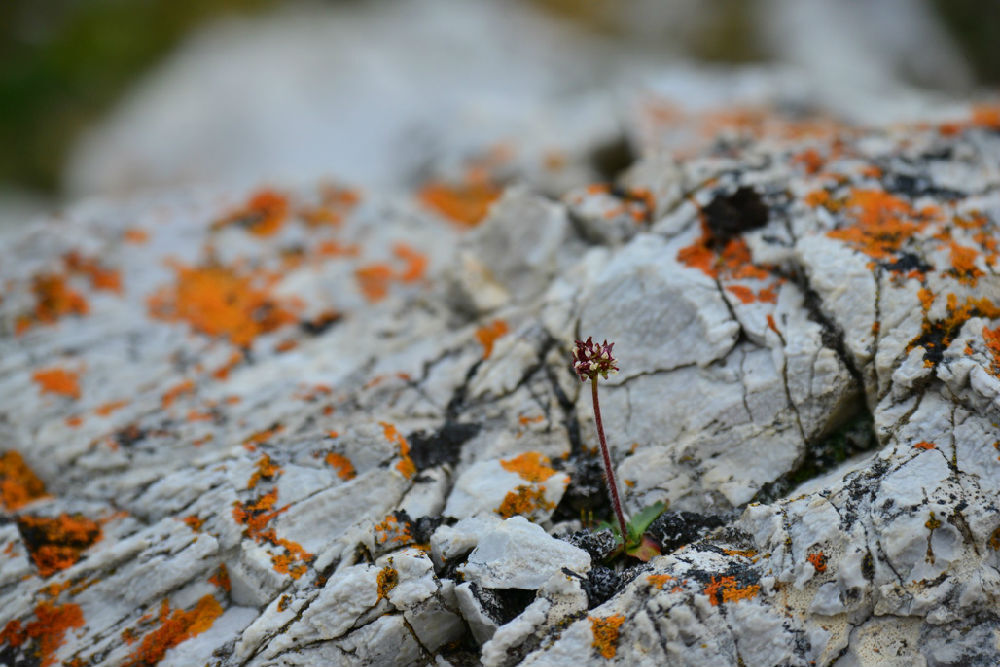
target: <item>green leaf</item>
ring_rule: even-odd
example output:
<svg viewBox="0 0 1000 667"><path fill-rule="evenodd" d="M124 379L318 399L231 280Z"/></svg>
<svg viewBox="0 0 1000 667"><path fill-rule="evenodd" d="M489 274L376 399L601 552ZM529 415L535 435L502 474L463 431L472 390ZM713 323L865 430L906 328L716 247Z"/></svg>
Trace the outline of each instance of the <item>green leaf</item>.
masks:
<svg viewBox="0 0 1000 667"><path fill-rule="evenodd" d="M628 531L628 542L632 544L638 544L642 536L651 524L667 509L667 505L662 502L658 502L644 508L629 521L627 525Z"/></svg>

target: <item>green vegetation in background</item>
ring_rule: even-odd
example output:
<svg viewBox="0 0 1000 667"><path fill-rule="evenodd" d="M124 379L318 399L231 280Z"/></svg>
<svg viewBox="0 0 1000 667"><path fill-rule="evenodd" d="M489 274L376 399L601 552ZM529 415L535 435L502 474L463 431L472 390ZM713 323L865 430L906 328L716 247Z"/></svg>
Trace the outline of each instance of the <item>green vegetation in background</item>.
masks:
<svg viewBox="0 0 1000 667"><path fill-rule="evenodd" d="M106 110L138 75L157 60L193 27L206 19L232 13L253 11L276 4L275 0L0 0L0 147L0 181L44 193L55 192L66 153L79 132Z"/></svg>
<svg viewBox="0 0 1000 667"><path fill-rule="evenodd" d="M1000 27L1000 3L993 0L932 0L931 3L970 64L979 83L983 85L994 86L1000 85Z"/></svg>

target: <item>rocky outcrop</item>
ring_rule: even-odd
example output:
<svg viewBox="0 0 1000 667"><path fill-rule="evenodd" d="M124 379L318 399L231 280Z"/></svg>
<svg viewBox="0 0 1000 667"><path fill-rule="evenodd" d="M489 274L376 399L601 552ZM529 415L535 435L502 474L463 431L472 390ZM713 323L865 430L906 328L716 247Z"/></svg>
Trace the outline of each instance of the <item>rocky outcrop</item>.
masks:
<svg viewBox="0 0 1000 667"><path fill-rule="evenodd" d="M198 192L123 204L89 201L29 231L1 250L0 453L0 655L10 664L529 664L870 664L885 659L930 665L996 663L999 521L994 486L1000 479L1000 284L996 272L1000 195L1000 115L984 107L949 122L867 129L752 110L687 120L653 106L642 132L648 155L613 186L584 186L556 201L520 185L500 194L501 165L479 163L476 182L438 183L412 197L389 199L337 185L231 194ZM606 535L586 531L591 516L608 516L589 404L569 366L569 345L577 336L614 339L622 373L601 384L605 426L630 513L659 500L671 507L651 528L665 552L644 565L607 560ZM681 126L700 139L691 156L669 158Z"/></svg>

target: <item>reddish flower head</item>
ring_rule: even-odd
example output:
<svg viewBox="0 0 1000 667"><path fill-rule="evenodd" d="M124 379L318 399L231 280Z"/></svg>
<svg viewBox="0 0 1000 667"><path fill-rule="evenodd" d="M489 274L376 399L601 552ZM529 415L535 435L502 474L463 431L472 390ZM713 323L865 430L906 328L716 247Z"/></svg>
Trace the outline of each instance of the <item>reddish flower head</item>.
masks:
<svg viewBox="0 0 1000 667"><path fill-rule="evenodd" d="M613 343L609 344L606 340L600 344L594 342L589 336L586 341L576 340L573 352L573 369L583 382L594 378L599 374L606 379L609 373L616 373L620 370L616 365L616 361L612 353Z"/></svg>

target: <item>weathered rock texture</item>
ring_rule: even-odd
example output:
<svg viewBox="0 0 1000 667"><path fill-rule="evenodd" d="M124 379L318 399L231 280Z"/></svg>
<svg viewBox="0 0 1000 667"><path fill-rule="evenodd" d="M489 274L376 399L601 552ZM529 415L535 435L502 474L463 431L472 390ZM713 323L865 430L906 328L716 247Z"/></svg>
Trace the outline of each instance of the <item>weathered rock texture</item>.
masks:
<svg viewBox="0 0 1000 667"><path fill-rule="evenodd" d="M0 504L0 659L8 664L211 665L420 664L634 665L995 664L1000 660L1000 511L1000 283L996 271L1000 213L1000 112L982 107L950 122L868 129L750 109L689 118L651 102L640 131L648 155L613 186L582 186L558 200L534 194L530 183L502 190L503 156L477 162L463 181L430 183L414 196L387 199L328 183L309 190L179 195L129 204L83 203L0 250ZM608 535L579 533L588 514L607 515L588 397L568 367L571 340L589 335L615 340L622 373L602 385L606 428L630 512L662 499L672 510L652 526L666 552L642 567L603 563Z"/></svg>

